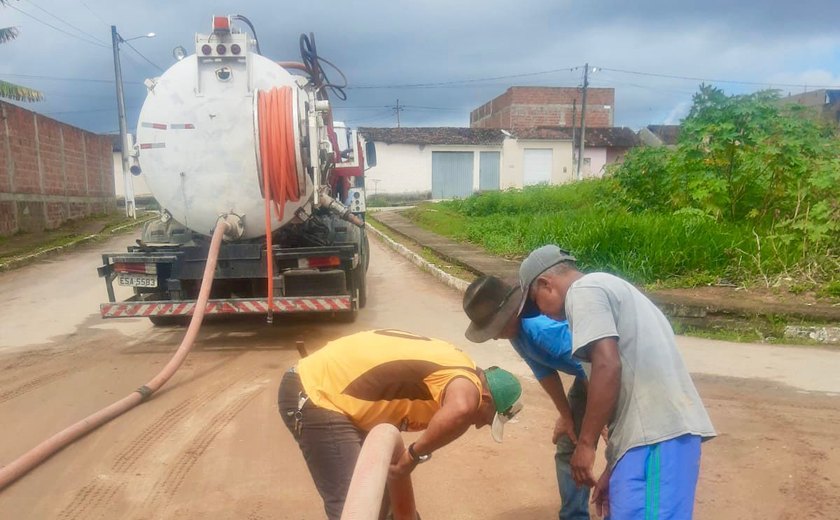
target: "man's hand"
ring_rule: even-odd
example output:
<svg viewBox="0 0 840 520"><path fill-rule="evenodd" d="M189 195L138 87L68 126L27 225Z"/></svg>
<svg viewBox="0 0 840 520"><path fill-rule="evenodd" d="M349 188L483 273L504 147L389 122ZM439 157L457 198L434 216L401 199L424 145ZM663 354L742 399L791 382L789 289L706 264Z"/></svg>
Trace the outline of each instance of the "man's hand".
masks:
<svg viewBox="0 0 840 520"><path fill-rule="evenodd" d="M552 443L556 445L560 437L564 435L568 436L573 443L577 444L577 437L574 430L574 423L572 419L567 420L560 414L555 424L552 437Z"/></svg>
<svg viewBox="0 0 840 520"><path fill-rule="evenodd" d="M591 488L597 484L593 473L593 469L595 458L595 451L594 447L582 442L578 442L575 450L570 461L572 476L578 486L586 486Z"/></svg>
<svg viewBox="0 0 840 520"><path fill-rule="evenodd" d="M609 483L611 474L609 470L605 469L593 490L591 502L596 505L596 513L602 517L608 517L610 512L609 495Z"/></svg>
<svg viewBox="0 0 840 520"><path fill-rule="evenodd" d="M413 471L417 464L406 449L402 454L396 463L390 465L389 470L389 479L399 479L408 476Z"/></svg>

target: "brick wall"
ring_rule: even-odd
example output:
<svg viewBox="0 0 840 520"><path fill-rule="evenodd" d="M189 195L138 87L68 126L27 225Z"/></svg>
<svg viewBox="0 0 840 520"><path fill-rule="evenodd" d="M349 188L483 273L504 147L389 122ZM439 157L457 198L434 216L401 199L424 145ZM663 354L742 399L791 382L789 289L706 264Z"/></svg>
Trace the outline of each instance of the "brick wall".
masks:
<svg viewBox="0 0 840 520"><path fill-rule="evenodd" d="M470 117L470 125L474 128L501 128L513 130L546 126L579 126L582 103L582 93L580 89L568 87L511 87L503 94L471 112ZM588 127L613 127L614 101L615 94L613 88L588 88L587 93L587 104L586 123Z"/></svg>
<svg viewBox="0 0 840 520"><path fill-rule="evenodd" d="M109 137L88 132L59 122L0 100L0 237L22 231L39 231L57 227L67 220L115 210L115 203L111 141Z"/></svg>

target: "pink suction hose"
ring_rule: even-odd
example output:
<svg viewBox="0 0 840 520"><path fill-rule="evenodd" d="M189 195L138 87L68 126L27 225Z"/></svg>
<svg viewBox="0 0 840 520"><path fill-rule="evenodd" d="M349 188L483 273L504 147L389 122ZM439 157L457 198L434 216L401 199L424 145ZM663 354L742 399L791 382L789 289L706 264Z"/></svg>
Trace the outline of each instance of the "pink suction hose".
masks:
<svg viewBox="0 0 840 520"><path fill-rule="evenodd" d="M387 483L391 506L394 520L415 520L417 516L412 483L409 475L396 480L388 480L389 465L397 461L405 450L401 434L392 424L380 424L371 429L366 438L358 458L346 498L341 520L376 520L380 517L383 495Z"/></svg>
<svg viewBox="0 0 840 520"><path fill-rule="evenodd" d="M221 219L217 222L212 238L198 298L196 302L194 313L182 342L173 356L164 368L150 381L127 396L94 413L48 438L4 467L0 468L0 490L14 482L54 454L91 431L124 413L147 399L164 385L179 368L190 351L202 323L210 293L222 237L229 228L228 223Z"/></svg>

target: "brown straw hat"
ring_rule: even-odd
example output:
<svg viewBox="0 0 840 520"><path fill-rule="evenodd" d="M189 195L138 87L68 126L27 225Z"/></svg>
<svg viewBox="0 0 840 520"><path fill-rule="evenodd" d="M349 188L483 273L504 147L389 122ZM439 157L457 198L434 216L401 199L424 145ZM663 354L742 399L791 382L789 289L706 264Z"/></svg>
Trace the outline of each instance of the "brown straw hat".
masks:
<svg viewBox="0 0 840 520"><path fill-rule="evenodd" d="M497 336L505 326L520 310L524 295L519 285L510 286L499 278L492 276L484 276L477 279L467 288L463 300L463 308L471 322L465 333L466 338L473 342L481 343Z"/></svg>

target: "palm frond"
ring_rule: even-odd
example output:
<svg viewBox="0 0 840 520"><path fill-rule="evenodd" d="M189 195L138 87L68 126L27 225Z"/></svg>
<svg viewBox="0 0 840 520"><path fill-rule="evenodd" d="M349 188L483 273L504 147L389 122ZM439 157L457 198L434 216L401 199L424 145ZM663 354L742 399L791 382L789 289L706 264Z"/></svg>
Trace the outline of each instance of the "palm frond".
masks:
<svg viewBox="0 0 840 520"><path fill-rule="evenodd" d="M8 27L6 28L0 28L0 44L5 43L16 38L19 35L17 27Z"/></svg>
<svg viewBox="0 0 840 520"><path fill-rule="evenodd" d="M30 102L43 101L44 97L42 93L33 89L0 80L0 99L10 99L18 101Z"/></svg>

